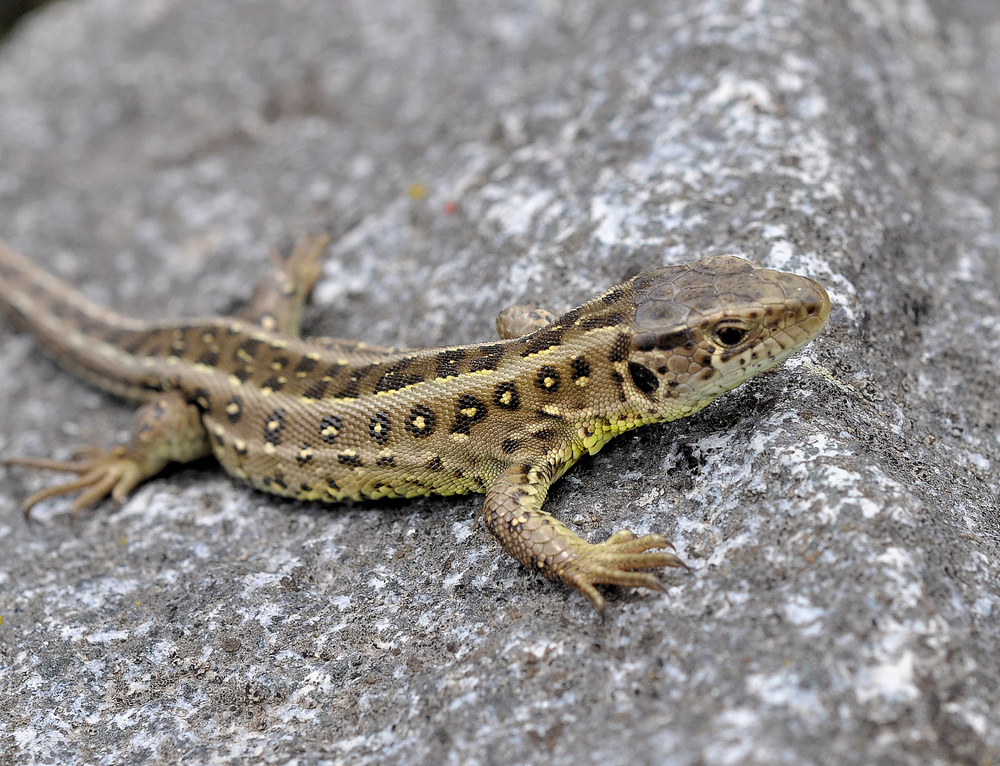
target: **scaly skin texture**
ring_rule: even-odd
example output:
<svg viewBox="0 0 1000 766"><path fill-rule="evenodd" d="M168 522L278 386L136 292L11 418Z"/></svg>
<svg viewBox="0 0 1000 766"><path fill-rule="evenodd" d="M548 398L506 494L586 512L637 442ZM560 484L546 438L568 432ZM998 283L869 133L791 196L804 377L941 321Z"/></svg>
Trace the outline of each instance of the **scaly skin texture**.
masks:
<svg viewBox="0 0 1000 766"><path fill-rule="evenodd" d="M305 500L338 500L484 492L483 521L507 552L525 566L578 589L600 611L605 603L595 584L662 588L651 570L683 565L662 536L618 532L602 543L589 544L541 508L550 486L583 455L596 453L610 438L641 425L670 421L692 414L754 375L776 365L814 338L827 321L830 305L826 292L812 279L766 269L730 255L645 272L559 317L540 309L509 309L498 318L500 341L437 349L386 349L338 339L298 337L302 307L317 277L326 237L305 240L260 283L243 318L220 317L148 324L101 309L0 242L0 304L66 367L102 389L141 403L129 443L106 451L87 447L73 462L16 457L5 462L75 472L78 479L40 491L25 501L25 512L46 497L80 491L73 512L110 495L118 501L170 462L187 462L212 453L229 473L264 491Z"/></svg>

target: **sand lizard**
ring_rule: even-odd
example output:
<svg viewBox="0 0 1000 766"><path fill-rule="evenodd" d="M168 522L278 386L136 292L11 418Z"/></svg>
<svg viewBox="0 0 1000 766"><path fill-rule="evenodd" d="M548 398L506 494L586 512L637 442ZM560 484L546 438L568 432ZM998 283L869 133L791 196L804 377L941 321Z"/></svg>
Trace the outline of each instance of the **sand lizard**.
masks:
<svg viewBox="0 0 1000 766"><path fill-rule="evenodd" d="M557 318L544 310L509 309L498 317L499 341L433 349L385 349L337 339L299 337L302 308L320 274L319 260L329 240L319 237L304 240L261 281L242 316L154 323L128 319L96 305L0 242L0 304L66 367L100 388L142 404L135 417L130 442L112 449L84 448L72 462L18 457L5 462L77 473L78 479L39 491L24 501L25 514L43 498L80 491L74 512L107 496L121 502L137 485L173 461L183 463L213 454L228 472L260 490L304 500L335 501L484 492L483 521L507 553L532 570L578 589L600 612L605 601L595 584L663 589L651 570L684 565L663 536L619 531L602 543L590 544L541 508L551 485L584 454L595 454L610 438L641 425L670 421L692 414L752 376L781 362L816 336L827 320L831 302L821 286L809 278L767 269L730 255L644 272Z"/></svg>

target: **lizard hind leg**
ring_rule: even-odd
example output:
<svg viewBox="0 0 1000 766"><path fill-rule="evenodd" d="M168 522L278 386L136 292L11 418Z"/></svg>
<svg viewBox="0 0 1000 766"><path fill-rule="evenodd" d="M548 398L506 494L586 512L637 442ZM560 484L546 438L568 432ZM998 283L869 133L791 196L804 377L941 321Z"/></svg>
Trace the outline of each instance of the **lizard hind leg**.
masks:
<svg viewBox="0 0 1000 766"><path fill-rule="evenodd" d="M296 244L290 255L286 258L272 250L272 264L267 274L257 283L248 306L239 313L241 317L260 325L266 330L299 336L303 311L312 290L322 273L321 259L331 240L330 236L323 234L303 237Z"/></svg>
<svg viewBox="0 0 1000 766"><path fill-rule="evenodd" d="M81 492L72 505L74 518L82 509L98 502L109 495L119 504L140 483L160 472L170 462L188 462L211 454L211 448L198 408L187 401L180 392L172 391L161 395L141 407L134 416L129 443L106 450L95 447L85 447L77 450L72 460L64 461L41 458L17 457L4 459L4 464L75 473L78 478L40 490L26 499L22 507L27 518L34 505L47 498Z"/></svg>
<svg viewBox="0 0 1000 766"><path fill-rule="evenodd" d="M517 304L506 308L498 314L496 322L498 334L501 339L510 339L526 335L550 325L557 319L556 315L545 309L523 304Z"/></svg>
<svg viewBox="0 0 1000 766"><path fill-rule="evenodd" d="M257 282L249 304L239 313L239 317L252 322L271 332L300 336L304 308L316 283L322 274L321 259L332 239L328 234L302 237L287 258L272 250L272 264L267 274ZM407 349L379 347L362 342L328 337L306 337L306 341L315 346L319 346L332 353L350 358L355 362L362 364L380 360L386 356L402 352Z"/></svg>

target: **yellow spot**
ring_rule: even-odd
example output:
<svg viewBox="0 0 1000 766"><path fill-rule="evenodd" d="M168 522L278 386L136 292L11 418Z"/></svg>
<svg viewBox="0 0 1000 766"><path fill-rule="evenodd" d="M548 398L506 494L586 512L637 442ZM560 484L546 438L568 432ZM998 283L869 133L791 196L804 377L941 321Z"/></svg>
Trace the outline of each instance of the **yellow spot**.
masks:
<svg viewBox="0 0 1000 766"><path fill-rule="evenodd" d="M167 357L166 361L168 365L175 365L179 364L180 360L178 356L172 355Z"/></svg>
<svg viewBox="0 0 1000 766"><path fill-rule="evenodd" d="M176 340L172 342L171 347L174 350L180 353L186 349L186 343L182 340Z"/></svg>
<svg viewBox="0 0 1000 766"><path fill-rule="evenodd" d="M278 360L271 363L271 368L276 371L280 371L284 365L282 361Z"/></svg>
<svg viewBox="0 0 1000 766"><path fill-rule="evenodd" d="M247 445L245 441L241 439L235 439L233 443L235 450L239 452L243 452L247 450Z"/></svg>
<svg viewBox="0 0 1000 766"><path fill-rule="evenodd" d="M378 434L381 434L383 430L381 423L376 423L373 428L373 431Z"/></svg>
<svg viewBox="0 0 1000 766"><path fill-rule="evenodd" d="M585 376L578 378L575 382L575 384L582 387L587 385L589 382L589 377Z"/></svg>
<svg viewBox="0 0 1000 766"><path fill-rule="evenodd" d="M233 416L237 415L240 411L240 406L235 402L231 402L226 406L225 410L227 414Z"/></svg>
<svg viewBox="0 0 1000 766"><path fill-rule="evenodd" d="M503 405L510 405L513 398L513 393L509 390L505 390L500 399L500 403Z"/></svg>
<svg viewBox="0 0 1000 766"><path fill-rule="evenodd" d="M477 407L468 407L460 410L461 414L470 419L475 417L477 412Z"/></svg>
<svg viewBox="0 0 1000 766"><path fill-rule="evenodd" d="M269 455L273 455L276 451L275 445L270 442L265 442L263 446L263 450L265 454Z"/></svg>
<svg viewBox="0 0 1000 766"><path fill-rule="evenodd" d="M314 454L311 448L303 448L299 453L299 457L304 461L310 459Z"/></svg>
<svg viewBox="0 0 1000 766"><path fill-rule="evenodd" d="M554 385L556 381L551 377L546 376L543 381L544 388L550 388Z"/></svg>
<svg viewBox="0 0 1000 766"><path fill-rule="evenodd" d="M240 379L234 375L228 376L228 381L230 385L236 387L240 387L243 385Z"/></svg>
<svg viewBox="0 0 1000 766"><path fill-rule="evenodd" d="M277 339L271 339L269 342L271 348L275 350L284 350L287 346L287 342L283 340ZM262 338L262 340L267 340L266 338Z"/></svg>
<svg viewBox="0 0 1000 766"><path fill-rule="evenodd" d="M425 184L416 182L409 185L407 189L407 195L414 201L422 201L427 195L427 188Z"/></svg>
<svg viewBox="0 0 1000 766"><path fill-rule="evenodd" d="M212 345L215 341L215 337L213 333L209 332L205 332L202 336L202 342L206 345Z"/></svg>
<svg viewBox="0 0 1000 766"><path fill-rule="evenodd" d="M453 440L453 441L461 443L469 440L469 435L462 433L455 433L451 435Z"/></svg>
<svg viewBox="0 0 1000 766"><path fill-rule="evenodd" d="M350 458L357 456L357 452L352 449L346 449L341 452L342 456L343 455Z"/></svg>
<svg viewBox="0 0 1000 766"><path fill-rule="evenodd" d="M230 332L235 335L241 334L242 330L242 326L236 323L231 323L228 328Z"/></svg>
<svg viewBox="0 0 1000 766"><path fill-rule="evenodd" d="M540 409L545 413L549 415L556 416L561 416L561 411L559 406L555 404L546 404Z"/></svg>
<svg viewBox="0 0 1000 766"><path fill-rule="evenodd" d="M121 535L118 540L119 544L119 545L124 546L127 544L127 538L123 535Z"/></svg>
<svg viewBox="0 0 1000 766"><path fill-rule="evenodd" d="M339 430L335 427L330 424L321 430L320 435L325 438L335 438L339 435Z"/></svg>
<svg viewBox="0 0 1000 766"><path fill-rule="evenodd" d="M305 353L305 357L311 360L316 361L321 361L321 354L314 352Z"/></svg>
<svg viewBox="0 0 1000 766"><path fill-rule="evenodd" d="M244 349L237 349L236 355L238 358L247 363L252 363L254 360L252 356Z"/></svg>
<svg viewBox="0 0 1000 766"><path fill-rule="evenodd" d="M266 397L272 395L274 391L269 387L265 386L260 389L261 394Z"/></svg>
<svg viewBox="0 0 1000 766"><path fill-rule="evenodd" d="M226 432L224 427L220 424L214 424L212 428L214 434L221 437L225 435Z"/></svg>
<svg viewBox="0 0 1000 766"><path fill-rule="evenodd" d="M268 431L273 431L278 430L281 426L280 421L276 420L271 420L267 422L266 427Z"/></svg>
<svg viewBox="0 0 1000 766"><path fill-rule="evenodd" d="M421 431L426 429L426 424L425 420L423 416L418 415L413 421L413 424L416 429Z"/></svg>

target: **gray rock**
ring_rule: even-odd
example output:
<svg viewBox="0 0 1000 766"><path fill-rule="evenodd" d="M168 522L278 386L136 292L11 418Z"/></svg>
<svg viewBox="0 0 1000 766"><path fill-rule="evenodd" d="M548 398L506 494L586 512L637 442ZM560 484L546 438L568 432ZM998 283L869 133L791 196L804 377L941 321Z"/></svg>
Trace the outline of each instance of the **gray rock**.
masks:
<svg viewBox="0 0 1000 766"><path fill-rule="evenodd" d="M26 525L17 504L51 477L7 469L0 497L0 763L131 763L572 764L988 764L1000 762L1000 399L1000 97L1000 6L990 0L828 3L709 0L539 2L83 0L51 6L17 29L0 50L0 235L101 302L147 317L229 311L247 296L271 245L328 226L339 233L309 321L313 331L393 344L432 345L490 338L494 313L514 300L565 309L637 270L729 251L822 280L835 302L829 329L801 355L686 421L625 435L558 483L547 506L594 541L621 527L670 535L694 572L664 575L670 594L612 591L604 622L580 596L524 571L502 554L477 522L478 497L321 508L253 493L206 464L149 481L120 510L107 503L69 523L67 501L47 502ZM25 336L0 329L0 452L65 455L78 443L112 444L126 429L130 411L56 369Z"/></svg>

